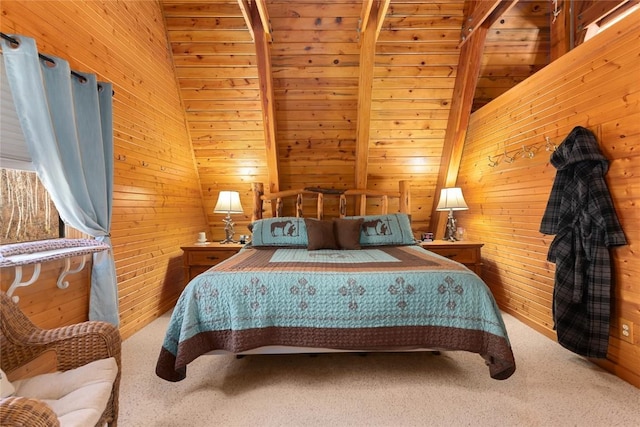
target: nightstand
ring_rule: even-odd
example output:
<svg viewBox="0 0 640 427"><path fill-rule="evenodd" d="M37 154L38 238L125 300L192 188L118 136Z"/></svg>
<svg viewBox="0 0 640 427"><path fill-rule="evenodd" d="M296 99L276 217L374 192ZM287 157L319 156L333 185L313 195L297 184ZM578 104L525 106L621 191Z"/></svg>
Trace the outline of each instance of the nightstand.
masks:
<svg viewBox="0 0 640 427"><path fill-rule="evenodd" d="M223 244L216 242L210 242L212 243L196 244L180 247L183 251L183 264L185 275L185 287L188 282L199 274L209 269L209 268L238 253L244 244L229 243Z"/></svg>
<svg viewBox="0 0 640 427"><path fill-rule="evenodd" d="M482 265L481 252L482 243L469 241L458 241L452 242L444 240L438 240L431 242L421 242L420 245L424 248L445 257L461 263L473 271L479 276L481 276Z"/></svg>

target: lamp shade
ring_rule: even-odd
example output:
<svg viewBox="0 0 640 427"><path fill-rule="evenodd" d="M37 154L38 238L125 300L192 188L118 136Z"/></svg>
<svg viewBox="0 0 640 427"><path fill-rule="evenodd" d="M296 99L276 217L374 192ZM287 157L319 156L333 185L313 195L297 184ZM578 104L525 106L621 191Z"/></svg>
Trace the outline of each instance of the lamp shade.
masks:
<svg viewBox="0 0 640 427"><path fill-rule="evenodd" d="M239 192L233 191L220 191L217 202L214 208L214 213L220 213L231 214L244 213L240 201Z"/></svg>
<svg viewBox="0 0 640 427"><path fill-rule="evenodd" d="M441 190L439 202L436 209L437 211L460 210L467 210L468 208L463 196L461 188L457 187L450 188L445 188Z"/></svg>

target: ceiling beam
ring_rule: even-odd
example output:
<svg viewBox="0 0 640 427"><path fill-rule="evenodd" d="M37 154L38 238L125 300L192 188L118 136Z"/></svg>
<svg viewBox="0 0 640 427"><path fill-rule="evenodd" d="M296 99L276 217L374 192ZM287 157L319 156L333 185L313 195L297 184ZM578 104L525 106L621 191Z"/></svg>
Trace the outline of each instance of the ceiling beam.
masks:
<svg viewBox="0 0 640 427"><path fill-rule="evenodd" d="M472 36L474 32L482 26L485 22L489 21L491 16L497 14L500 16L515 4L517 0L504 1L500 0L478 0L472 1L472 5L470 9L470 13L466 16L463 22L460 39L461 41L459 47L460 47Z"/></svg>
<svg viewBox="0 0 640 427"><path fill-rule="evenodd" d="M558 1L553 3L554 8L550 11L551 15L550 34L550 62L552 62L570 51L572 38L570 34L571 27L570 0L556 0Z"/></svg>
<svg viewBox="0 0 640 427"><path fill-rule="evenodd" d="M249 4L249 0L238 0L238 4L243 16L246 23L252 39L255 41L254 31L253 27L251 14L250 10L251 8Z"/></svg>
<svg viewBox="0 0 640 427"><path fill-rule="evenodd" d="M584 1L576 4L574 9L572 10L575 24L575 34L572 49L584 42L588 27L593 24L597 25L602 20L610 16L615 16L617 12L622 11L626 8L632 7L639 2L636 0L622 0L612 1L614 0L602 1L593 0L591 1Z"/></svg>
<svg viewBox="0 0 640 427"><path fill-rule="evenodd" d="M469 13L464 22L456 78L444 141L441 164L434 195L434 201L431 213L430 228L434 233L436 239L440 239L445 234L442 225L447 214L436 210L441 189L455 186L459 169L476 87L480 71L486 37L489 29L495 21L515 4L518 0L508 0L498 1L494 0L472 1L467 0Z"/></svg>
<svg viewBox="0 0 640 427"><path fill-rule="evenodd" d="M248 27L253 35L256 52L259 86L263 124L269 187L269 192L279 192L278 152L276 137L276 120L270 49L271 38L270 33L269 20L263 0L255 0L250 3L246 0L238 0L239 4Z"/></svg>
<svg viewBox="0 0 640 427"><path fill-rule="evenodd" d="M369 0L363 0L363 9L360 21L360 58L359 73L356 141L355 186L359 189L367 189L367 178L368 150L370 134L370 125L373 75L375 60L376 42L385 16L388 9L390 0L373 1ZM358 208L362 213L366 199L362 198Z"/></svg>
<svg viewBox="0 0 640 427"><path fill-rule="evenodd" d="M248 0L237 0L242 13L252 38L255 42L254 26L253 22L255 18L252 15L252 7L257 7L263 30L266 34L266 37L269 42L272 42L272 30L266 7L263 0L253 0L253 3Z"/></svg>

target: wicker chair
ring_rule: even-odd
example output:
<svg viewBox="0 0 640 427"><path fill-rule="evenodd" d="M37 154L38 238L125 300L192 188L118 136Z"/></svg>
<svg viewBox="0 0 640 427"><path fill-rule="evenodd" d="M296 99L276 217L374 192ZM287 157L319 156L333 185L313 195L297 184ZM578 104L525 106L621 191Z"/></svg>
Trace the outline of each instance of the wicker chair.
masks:
<svg viewBox="0 0 640 427"><path fill-rule="evenodd" d="M119 390L121 371L121 339L118 329L109 323L92 321L46 330L36 327L4 292L0 292L1 315L0 320L0 363L2 370L8 373L35 359L46 351L55 350L58 371L65 371L79 367L95 360L114 357L118 367L118 371L107 406L97 425L102 426L106 424L117 427ZM59 425L57 417L49 406L38 400L21 397L11 397L0 400L0 425L47 426Z"/></svg>

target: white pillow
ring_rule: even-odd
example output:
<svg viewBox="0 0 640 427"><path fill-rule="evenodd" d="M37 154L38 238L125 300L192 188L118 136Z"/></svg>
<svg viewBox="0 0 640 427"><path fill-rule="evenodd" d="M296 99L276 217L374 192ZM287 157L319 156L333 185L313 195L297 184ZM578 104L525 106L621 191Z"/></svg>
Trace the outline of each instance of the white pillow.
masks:
<svg viewBox="0 0 640 427"><path fill-rule="evenodd" d="M0 396L1 398L5 398L11 396L15 393L15 388L12 383L8 380L6 375L4 371L0 369Z"/></svg>
<svg viewBox="0 0 640 427"><path fill-rule="evenodd" d="M80 367L66 371L43 374L21 380L14 380L15 395L39 399L50 406L59 419L61 427L83 427L96 425L107 404L110 397L113 383L117 375L118 367L115 358L97 360Z"/></svg>

